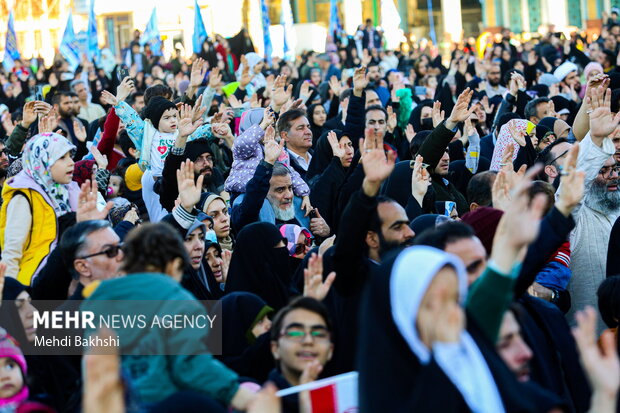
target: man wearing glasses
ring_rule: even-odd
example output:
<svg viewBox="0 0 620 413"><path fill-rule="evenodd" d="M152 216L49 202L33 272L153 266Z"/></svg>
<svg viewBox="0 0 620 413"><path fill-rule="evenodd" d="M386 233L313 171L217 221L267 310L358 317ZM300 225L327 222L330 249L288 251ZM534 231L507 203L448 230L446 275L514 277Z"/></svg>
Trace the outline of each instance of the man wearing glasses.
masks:
<svg viewBox="0 0 620 413"><path fill-rule="evenodd" d="M620 200L618 168L614 159L615 147L610 137L618 125L618 120L613 117L610 110L611 91L600 87L593 91L588 91L586 102L590 119L590 131L581 142L577 165L577 169L585 173L585 188L583 200L572 213L576 225L570 236L571 252L571 266L572 276L568 285L568 290L571 294L572 306L567 316L568 323L574 323L574 313L588 305L596 307L597 303L596 291L606 275L606 265L609 240L612 226L620 214ZM599 315L599 333L604 325ZM562 191L562 184L557 192Z"/></svg>
<svg viewBox="0 0 620 413"><path fill-rule="evenodd" d="M537 163L541 163L545 166L539 175L539 179L552 184L556 183L556 189L559 184L559 179L561 172L561 167L572 145L564 138L559 138L552 142L538 154Z"/></svg>
<svg viewBox="0 0 620 413"><path fill-rule="evenodd" d="M309 297L299 297L280 310L274 318L271 331L271 350L278 367L269 374L269 378L280 390L316 380L327 362L331 359L334 347L331 338L332 325L326 308L321 302ZM297 394L283 397L283 412L299 411L299 402Z"/></svg>

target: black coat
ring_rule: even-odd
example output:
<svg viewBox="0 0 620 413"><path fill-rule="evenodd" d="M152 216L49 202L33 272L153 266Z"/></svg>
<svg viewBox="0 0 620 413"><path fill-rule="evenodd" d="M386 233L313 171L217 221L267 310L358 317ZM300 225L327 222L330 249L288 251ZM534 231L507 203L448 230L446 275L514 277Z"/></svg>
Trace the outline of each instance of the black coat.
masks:
<svg viewBox="0 0 620 413"><path fill-rule="evenodd" d="M395 259L387 261L370 275L363 295L359 317L360 321L357 365L359 374L359 400L360 412L469 412L470 410L460 393L443 371L433 360L427 365L421 364L400 333L392 318L390 299L390 287L391 269ZM492 374L503 402L506 412L547 412L550 408L563 403L551 394L535 386L519 383L514 375L503 362L472 318L467 317L467 330L476 342Z"/></svg>

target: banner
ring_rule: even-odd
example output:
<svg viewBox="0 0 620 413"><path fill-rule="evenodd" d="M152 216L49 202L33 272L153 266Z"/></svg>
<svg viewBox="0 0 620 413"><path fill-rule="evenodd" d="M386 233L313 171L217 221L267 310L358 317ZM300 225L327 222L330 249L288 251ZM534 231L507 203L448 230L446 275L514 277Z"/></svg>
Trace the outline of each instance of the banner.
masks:
<svg viewBox="0 0 620 413"><path fill-rule="evenodd" d="M74 72L80 63L80 56L81 54L79 45L75 33L73 25L72 15L70 12L69 14L64 32L59 48L62 55L68 63L71 71Z"/></svg>
<svg viewBox="0 0 620 413"><path fill-rule="evenodd" d="M95 0L91 0L90 5L89 17L88 22L88 59L98 64L101 56L99 47L98 43L97 28L97 23L95 14L94 9L94 4Z"/></svg>
<svg viewBox="0 0 620 413"><path fill-rule="evenodd" d="M203 43L208 36L197 0L195 0L195 8L194 27L194 31L192 39L193 41L193 52L197 54L201 52Z"/></svg>
<svg viewBox="0 0 620 413"><path fill-rule="evenodd" d="M6 71L12 71L15 65L15 60L20 59L20 54L18 49L16 35L14 27L14 20L13 13L12 10L9 14L6 38L4 58L2 63Z"/></svg>
<svg viewBox="0 0 620 413"><path fill-rule="evenodd" d="M293 16L289 0L282 0L281 7L281 15L280 22L283 27L284 31L284 40L283 45L284 59L290 61L295 61L295 55L296 39L293 26Z"/></svg>
<svg viewBox="0 0 620 413"><path fill-rule="evenodd" d="M143 33L140 39L140 45L143 46L148 43L154 56L158 56L162 55L161 49L162 45L157 23L156 9L154 6L151 16Z"/></svg>
<svg viewBox="0 0 620 413"><path fill-rule="evenodd" d="M270 66L272 60L271 56L273 52L273 48L271 40L270 31L270 22L268 10L265 0L260 0L261 7L262 25L263 30L264 50L264 54Z"/></svg>

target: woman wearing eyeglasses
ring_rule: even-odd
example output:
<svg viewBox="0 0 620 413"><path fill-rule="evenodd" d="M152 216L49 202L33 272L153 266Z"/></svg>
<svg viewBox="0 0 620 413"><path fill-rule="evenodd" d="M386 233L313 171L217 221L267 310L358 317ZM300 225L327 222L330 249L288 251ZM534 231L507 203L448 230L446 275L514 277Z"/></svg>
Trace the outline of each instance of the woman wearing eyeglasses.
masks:
<svg viewBox="0 0 620 413"><path fill-rule="evenodd" d="M27 144L22 157L23 170L5 183L2 193L3 203L0 213L0 247L2 251L2 261L7 264L7 276L15 278L25 285L30 285L31 281L45 264L48 256L58 242L59 220L72 211L76 211L79 189L77 184L72 182L74 162L71 156L76 147L62 136L54 133L42 133L31 138Z"/></svg>

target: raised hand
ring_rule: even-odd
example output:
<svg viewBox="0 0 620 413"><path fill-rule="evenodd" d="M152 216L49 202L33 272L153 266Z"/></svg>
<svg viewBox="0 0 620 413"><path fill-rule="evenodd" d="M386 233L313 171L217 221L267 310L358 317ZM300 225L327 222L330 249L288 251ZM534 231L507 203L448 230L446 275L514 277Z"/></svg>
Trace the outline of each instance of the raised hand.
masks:
<svg viewBox="0 0 620 413"><path fill-rule="evenodd" d="M55 131L58 125L59 118L53 108L47 115L40 118L38 126L39 133L50 133Z"/></svg>
<svg viewBox="0 0 620 413"><path fill-rule="evenodd" d="M481 100L481 103L483 107L484 111L487 115L489 115L494 112L495 104L491 105L489 105L489 101L488 96L485 95Z"/></svg>
<svg viewBox="0 0 620 413"><path fill-rule="evenodd" d="M338 157L342 160L345 156L346 155L346 151L340 145L336 134L334 131L330 131L327 136L328 142L329 142L334 156Z"/></svg>
<svg viewBox="0 0 620 413"><path fill-rule="evenodd" d="M526 172L524 177L510 192L510 200L500 221L494 239L492 257L500 271L509 274L521 250L529 245L538 235L542 214L546 204L546 195L540 194L530 200L529 191L533 178L540 170L542 166L536 165ZM500 179L501 170L496 179Z"/></svg>
<svg viewBox="0 0 620 413"><path fill-rule="evenodd" d="M276 394L278 390L272 382L267 382L259 392L257 392L253 400L248 405L247 413L281 413L282 410L280 398Z"/></svg>
<svg viewBox="0 0 620 413"><path fill-rule="evenodd" d="M417 133L415 131L412 124L408 124L405 132L408 142L411 143L411 142Z"/></svg>
<svg viewBox="0 0 620 413"><path fill-rule="evenodd" d="M330 89L335 96L339 96L342 89L342 86L340 82L337 78L336 76L331 76L331 77L328 82L329 84Z"/></svg>
<svg viewBox="0 0 620 413"><path fill-rule="evenodd" d="M206 74L208 69L208 65L206 61L199 57L199 58L194 61L192 65L190 77L190 83L189 85L192 89L192 91L201 86Z"/></svg>
<svg viewBox="0 0 620 413"><path fill-rule="evenodd" d="M122 102L132 93L136 92L135 86L133 80L129 77L125 77L117 88L117 93L116 98L118 102Z"/></svg>
<svg viewBox="0 0 620 413"><path fill-rule="evenodd" d="M353 81L353 91L356 96L361 97L364 90L368 85L370 80L367 74L366 66L362 66L354 70Z"/></svg>
<svg viewBox="0 0 620 413"><path fill-rule="evenodd" d="M454 129L458 123L463 121L468 118L475 109L475 105L468 109L471 99L473 95L473 90L466 88L459 96L450 116L447 120L445 124L446 128L450 129Z"/></svg>
<svg viewBox="0 0 620 413"><path fill-rule="evenodd" d="M514 96L516 96L520 88L525 88L526 83L524 77L519 74L515 72L511 73L511 78L509 84L509 93Z"/></svg>
<svg viewBox="0 0 620 413"><path fill-rule="evenodd" d="M270 107L266 107L264 111L263 118L259 126L264 130L265 130L270 126L274 124L275 120L275 115L273 111Z"/></svg>
<svg viewBox="0 0 620 413"><path fill-rule="evenodd" d="M242 106L242 102L239 101L234 95L230 95L228 98L229 103L232 108L239 108Z"/></svg>
<svg viewBox="0 0 620 413"><path fill-rule="evenodd" d="M84 389L82 411L87 413L125 412L124 385L121 379L120 366L121 365L118 347L112 346L96 346L91 348L84 358L85 371L84 378ZM103 329L96 333L97 338L102 341L116 336L111 330Z"/></svg>
<svg viewBox="0 0 620 413"><path fill-rule="evenodd" d="M36 101L30 101L25 104L23 108L22 122L22 126L27 129L33 123L37 120L37 114L35 111L35 107Z"/></svg>
<svg viewBox="0 0 620 413"><path fill-rule="evenodd" d="M315 253L313 253L308 262L308 267L304 271L304 291L303 295L306 297L311 297L321 301L326 297L336 277L336 273L331 271L323 283L323 260L322 256Z"/></svg>
<svg viewBox="0 0 620 413"><path fill-rule="evenodd" d="M102 90L100 100L103 104L114 106L118 104L119 102L117 98L113 94L106 90Z"/></svg>
<svg viewBox="0 0 620 413"><path fill-rule="evenodd" d="M581 171L577 171L576 167L579 150L579 144L575 143L570 150L565 160L561 173L561 188L558 201L555 203L555 207L565 216L568 217L576 206L580 203L584 195L584 190L585 172Z"/></svg>
<svg viewBox="0 0 620 413"><path fill-rule="evenodd" d="M93 180L86 180L81 186L78 198L78 205L76 213L76 221L81 222L91 220L102 220L106 218L114 205L110 200L100 212L97 208L97 199L98 187L96 179L95 180L93 175Z"/></svg>
<svg viewBox="0 0 620 413"><path fill-rule="evenodd" d="M303 100L302 101L306 102L309 98L311 93L310 90L310 82L304 81L300 87L300 91L299 98Z"/></svg>
<svg viewBox="0 0 620 413"><path fill-rule="evenodd" d="M193 110L189 109L190 110L184 110L185 112L184 116L180 119L179 124L179 136L185 137L189 136L195 132L203 123L203 118L198 118L195 122L192 118Z"/></svg>
<svg viewBox="0 0 620 413"><path fill-rule="evenodd" d="M387 157L383 147L375 147L374 149L366 148L363 157L363 167L365 174L365 180L379 185L386 179L387 179L393 170L395 165L396 156L393 151L388 151ZM365 139L360 139L359 148L365 148Z"/></svg>
<svg viewBox="0 0 620 413"><path fill-rule="evenodd" d="M302 197L302 200L301 209L305 211L305 212L304 216L308 216L312 211L314 208L312 207L310 199L308 195L306 195Z"/></svg>
<svg viewBox="0 0 620 413"><path fill-rule="evenodd" d="M423 164L423 156L417 155L414 162L414 166L412 172L412 185L411 190L414 197L418 202L421 206L424 196L426 195L428 188L431 184L430 179L430 175L425 164Z"/></svg>
<svg viewBox="0 0 620 413"><path fill-rule="evenodd" d="M520 147L524 147L526 145L526 141L525 136L526 133L524 129L518 129L516 125L516 122L509 122L508 125L508 129L510 134L514 141L518 143ZM511 146L513 145L509 145L507 146Z"/></svg>
<svg viewBox="0 0 620 413"><path fill-rule="evenodd" d="M397 125L397 116L395 112L393 110L392 106L388 106L387 109L388 116L387 123L387 128L388 132L393 133L393 132Z"/></svg>
<svg viewBox="0 0 620 413"><path fill-rule="evenodd" d="M42 116L46 116L53 109L52 105L42 101L35 101L35 103L34 110L37 115Z"/></svg>
<svg viewBox="0 0 620 413"><path fill-rule="evenodd" d="M590 115L590 131L592 138L597 138L602 139L610 135L615 129L620 122L620 112L613 117L610 109L611 103L611 89L605 89L601 86L589 92L585 99L588 110L587 111Z"/></svg>
<svg viewBox="0 0 620 413"><path fill-rule="evenodd" d="M203 95L200 95L196 101L194 106L193 106L191 114L191 118L192 122L195 122L202 118L205 113L207 109L207 107L203 107L202 105Z"/></svg>
<svg viewBox="0 0 620 413"><path fill-rule="evenodd" d="M590 410L603 413L615 412L616 399L620 382L620 362L616 348L616 340L612 331L605 331L600 337L600 347L597 341L597 313L593 307L588 306L582 311L578 311L575 316L577 327L573 328L573 332L579 352L582 365L593 389L592 405Z"/></svg>
<svg viewBox="0 0 620 413"><path fill-rule="evenodd" d="M96 162L99 169L106 169L108 165L108 163L107 156L102 154L99 150L96 145L91 145L90 147L90 151L92 154Z"/></svg>
<svg viewBox="0 0 620 413"><path fill-rule="evenodd" d="M85 142L87 138L87 133L85 128L81 121L77 120L79 119L74 119L73 122L73 126L75 135L77 139L81 142Z"/></svg>
<svg viewBox="0 0 620 413"><path fill-rule="evenodd" d="M215 66L211 71L209 75L208 82L208 86L213 89L216 89L220 84L222 79L222 75L219 68Z"/></svg>
<svg viewBox="0 0 620 413"><path fill-rule="evenodd" d="M194 179L194 163L188 160L183 162L180 167L176 172L180 204L186 211L191 212L195 205L199 202L202 191L202 187L204 178L204 175L200 175L196 181Z"/></svg>
<svg viewBox="0 0 620 413"><path fill-rule="evenodd" d="M273 126L269 126L265 131L264 144L264 150L265 154L264 158L265 162L273 165L278 159L282 152L284 145L284 141L282 138L279 143L275 141L275 130Z"/></svg>
<svg viewBox="0 0 620 413"><path fill-rule="evenodd" d="M441 110L441 102L436 100L433 104L431 115L433 124L433 127L436 127L444 120L445 116L445 112Z"/></svg>
<svg viewBox="0 0 620 413"><path fill-rule="evenodd" d="M239 82L240 82L239 88L240 87L243 91L251 81L253 77L253 76L249 71L249 67L246 60L246 63L243 68L241 77Z"/></svg>
<svg viewBox="0 0 620 413"><path fill-rule="evenodd" d="M286 86L286 82L287 78L286 75L280 75L275 80L272 92L272 104L274 111L279 112L280 108L291 98L293 89L293 85Z"/></svg>

